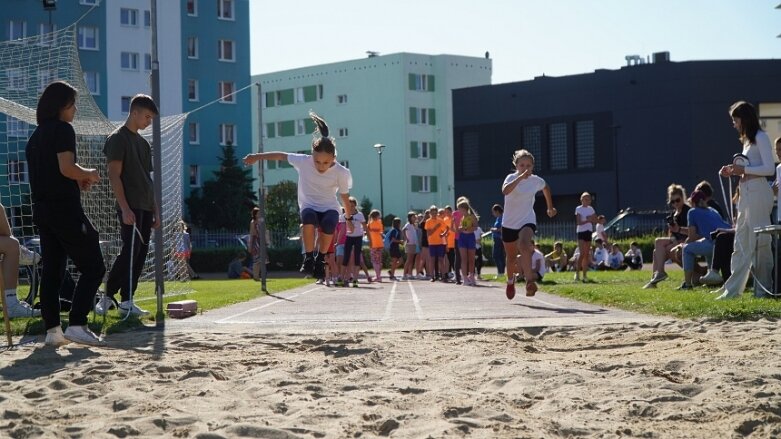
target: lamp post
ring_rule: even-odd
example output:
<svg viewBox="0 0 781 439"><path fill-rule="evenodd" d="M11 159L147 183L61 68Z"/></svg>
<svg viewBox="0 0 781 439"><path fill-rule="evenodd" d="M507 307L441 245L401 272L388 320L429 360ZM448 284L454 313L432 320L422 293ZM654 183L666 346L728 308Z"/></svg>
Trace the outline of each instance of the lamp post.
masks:
<svg viewBox="0 0 781 439"><path fill-rule="evenodd" d="M374 147L378 153L379 161L379 169L380 187L381 209L382 215L385 215L384 206L383 188L382 167L382 155L383 151L386 146L382 144L375 144Z"/></svg>

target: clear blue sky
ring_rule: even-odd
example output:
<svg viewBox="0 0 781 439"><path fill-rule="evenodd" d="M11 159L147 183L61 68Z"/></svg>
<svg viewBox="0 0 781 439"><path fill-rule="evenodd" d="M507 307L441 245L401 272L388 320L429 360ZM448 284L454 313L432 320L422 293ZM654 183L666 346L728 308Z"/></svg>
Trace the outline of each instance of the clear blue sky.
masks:
<svg viewBox="0 0 781 439"><path fill-rule="evenodd" d="M673 61L715 59L780 58L781 45L781 9L775 9L781 0L546 0L382 0L250 0L251 28L252 75L365 57L365 51L371 50L386 54L401 52L466 55L482 57L487 50L493 60L493 84L525 80L544 74L554 76L588 72L598 68L618 68L625 64L624 56L630 54L649 55L654 52L669 51Z"/></svg>

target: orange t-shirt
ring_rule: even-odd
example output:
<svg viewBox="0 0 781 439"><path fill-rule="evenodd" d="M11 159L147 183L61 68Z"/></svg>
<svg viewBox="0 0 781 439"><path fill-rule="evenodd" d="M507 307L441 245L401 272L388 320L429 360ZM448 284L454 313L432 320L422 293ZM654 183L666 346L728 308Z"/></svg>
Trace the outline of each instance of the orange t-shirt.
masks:
<svg viewBox="0 0 781 439"><path fill-rule="evenodd" d="M451 229L452 221L453 220L452 216L446 216L442 219L447 228L449 232L447 236L447 248L449 249L455 247L455 237L456 233Z"/></svg>
<svg viewBox="0 0 781 439"><path fill-rule="evenodd" d="M383 248L384 246L382 235L383 229L382 219L378 219L376 220L370 220L367 225L370 248Z"/></svg>
<svg viewBox="0 0 781 439"><path fill-rule="evenodd" d="M445 244L444 239L439 235L444 231L446 226L442 220L438 218L431 218L425 222L425 228L427 233L429 245L441 245Z"/></svg>

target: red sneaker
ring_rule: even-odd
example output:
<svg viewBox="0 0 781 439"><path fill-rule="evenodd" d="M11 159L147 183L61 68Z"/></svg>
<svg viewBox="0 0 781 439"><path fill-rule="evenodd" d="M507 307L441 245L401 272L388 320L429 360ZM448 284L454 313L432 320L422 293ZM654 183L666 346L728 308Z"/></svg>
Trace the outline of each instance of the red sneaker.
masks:
<svg viewBox="0 0 781 439"><path fill-rule="evenodd" d="M530 297L535 295L538 289L536 282L532 281L527 281L526 284L526 296Z"/></svg>
<svg viewBox="0 0 781 439"><path fill-rule="evenodd" d="M511 283L506 284L506 296L508 300L512 300L515 296L515 283L513 282Z"/></svg>

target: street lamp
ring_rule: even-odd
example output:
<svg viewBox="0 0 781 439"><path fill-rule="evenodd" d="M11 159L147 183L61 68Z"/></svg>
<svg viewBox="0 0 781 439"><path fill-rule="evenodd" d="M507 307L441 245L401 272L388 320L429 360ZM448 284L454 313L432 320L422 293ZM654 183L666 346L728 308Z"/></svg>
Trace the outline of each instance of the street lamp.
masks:
<svg viewBox="0 0 781 439"><path fill-rule="evenodd" d="M379 171L380 185L381 209L382 215L385 215L384 206L383 189L382 166L382 154L383 150L386 146L382 144L375 144L374 147L378 153L379 161Z"/></svg>

